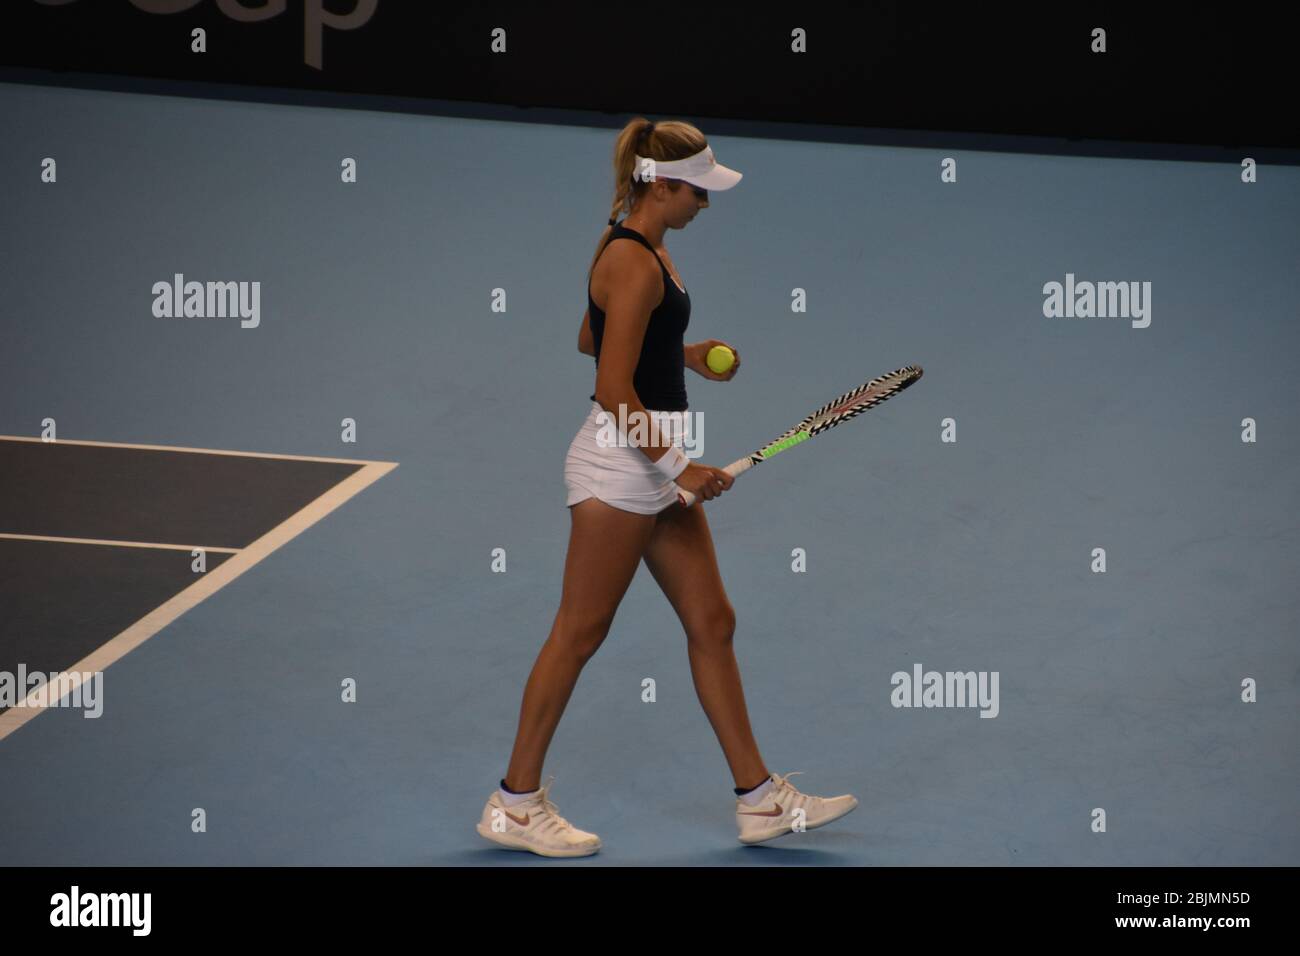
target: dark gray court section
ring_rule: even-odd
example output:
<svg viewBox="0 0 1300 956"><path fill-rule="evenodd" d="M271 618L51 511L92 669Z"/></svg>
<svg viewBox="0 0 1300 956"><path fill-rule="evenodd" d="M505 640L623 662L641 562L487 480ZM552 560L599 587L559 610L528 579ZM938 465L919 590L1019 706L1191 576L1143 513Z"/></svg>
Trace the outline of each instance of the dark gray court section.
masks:
<svg viewBox="0 0 1300 956"><path fill-rule="evenodd" d="M20 662L30 671L64 671L198 579L190 551L20 540L0 538L0 605L4 610L4 626L0 633L0 669L14 675ZM205 555L206 572L213 571L232 556L226 553L210 552Z"/></svg>
<svg viewBox="0 0 1300 956"><path fill-rule="evenodd" d="M212 548L239 548L253 542L363 466L353 464L49 442L0 440L0 530L12 534L142 542ZM0 539L0 608L4 608L4 625L0 633L0 667L13 674L20 663L30 672L64 670L193 583L197 576L190 550ZM209 552L204 556L208 573L230 557L227 553Z"/></svg>
<svg viewBox="0 0 1300 956"><path fill-rule="evenodd" d="M364 466L354 464L57 443L0 440L0 529L9 533L234 548L243 548Z"/></svg>
<svg viewBox="0 0 1300 956"><path fill-rule="evenodd" d="M896 865L1300 864L1300 657L1300 428L1300 169L1263 167L1251 186L1234 165L855 146L710 135L717 157L746 176L667 243L694 303L687 339L720 338L740 348L744 370L726 385L687 375L691 408L705 414L704 462L723 466L868 377L915 362L926 374L904 394L746 475L706 510L737 623L735 645L756 738L768 764L811 792L857 794L861 807L834 825L761 849L737 844L731 776L694 691L680 623L643 568L574 691L546 765L562 815L605 840L596 858L556 862L493 849L473 831L485 799L506 768L525 680L557 611L569 525L561 476L566 447L589 410L594 362L576 351L587 267L609 213L611 148L617 131L0 86L0 127L18 148L0 151L3 333L0 434L36 435L48 415L68 437L400 461L400 467L111 667L103 718L50 711L0 743L0 860L17 864ZM262 281L262 323L154 317L150 288L179 272L200 281ZM1091 281L1152 281L1152 323L1044 317L1042 285L1070 274ZM894 708L890 676L914 666L1000 673L1000 710ZM45 156L59 159L58 186L38 181ZM958 183L938 181L946 155L959 161ZM358 160L358 184L340 184L340 162ZM356 420L358 444L339 442L342 419ZM1094 547L1107 548L1107 573L1089 571ZM790 312L791 289L807 290L808 312ZM1239 440L1244 417L1259 423L1256 444ZM1258 703L1241 702L1244 679L1258 681ZM793 549L807 552L807 573L791 573ZM193 809L207 811L207 833L191 831ZM491 572L495 548L506 549L507 573ZM340 700L345 679L357 681L357 703ZM1093 809L1106 810L1107 832L1092 832ZM493 289L507 291L507 312L493 312ZM939 441L949 417L959 440Z"/></svg>

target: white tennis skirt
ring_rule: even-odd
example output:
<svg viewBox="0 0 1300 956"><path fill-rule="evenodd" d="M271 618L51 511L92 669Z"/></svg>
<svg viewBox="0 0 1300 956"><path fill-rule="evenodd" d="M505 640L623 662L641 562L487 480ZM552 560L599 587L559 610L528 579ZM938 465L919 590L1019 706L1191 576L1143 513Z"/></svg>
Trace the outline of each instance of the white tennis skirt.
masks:
<svg viewBox="0 0 1300 956"><path fill-rule="evenodd" d="M629 445L598 442L598 434L605 439L618 436L617 422L594 400L587 417L570 445L565 462L566 506L572 506L592 496L622 510L643 514L655 514L677 502L675 482L665 479L639 448ZM682 447L687 412L648 410L657 430L675 445Z"/></svg>

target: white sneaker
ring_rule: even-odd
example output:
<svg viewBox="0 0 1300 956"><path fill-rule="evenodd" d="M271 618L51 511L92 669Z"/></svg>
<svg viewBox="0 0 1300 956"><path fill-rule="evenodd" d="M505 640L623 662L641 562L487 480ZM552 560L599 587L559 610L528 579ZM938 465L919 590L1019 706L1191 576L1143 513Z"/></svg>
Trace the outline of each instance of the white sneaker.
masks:
<svg viewBox="0 0 1300 956"><path fill-rule="evenodd" d="M576 828L558 814L557 806L547 798L553 777L552 775L533 798L508 807L501 802L499 790L494 789L488 800L476 829L483 837L509 849L530 851L546 857L576 857L595 854L603 846L597 835Z"/></svg>
<svg viewBox="0 0 1300 956"><path fill-rule="evenodd" d="M796 771L786 775L771 774L774 786L757 806L749 806L737 797L737 819L740 843L753 844L768 841L792 832L797 819L802 818L803 829L808 830L818 828L839 818L853 810L858 804L856 797L848 794L827 798L804 794L788 782L788 777L800 772Z"/></svg>

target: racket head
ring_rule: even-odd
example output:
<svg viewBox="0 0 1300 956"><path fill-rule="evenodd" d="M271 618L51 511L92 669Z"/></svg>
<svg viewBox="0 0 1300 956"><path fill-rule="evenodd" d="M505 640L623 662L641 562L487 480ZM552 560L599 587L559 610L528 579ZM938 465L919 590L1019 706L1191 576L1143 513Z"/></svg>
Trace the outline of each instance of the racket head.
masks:
<svg viewBox="0 0 1300 956"><path fill-rule="evenodd" d="M777 445L789 447L785 442L801 433L806 433L809 438L887 400L915 383L924 372L919 365L908 365L872 379L832 400L814 411L757 452L760 457L766 457L765 452Z"/></svg>

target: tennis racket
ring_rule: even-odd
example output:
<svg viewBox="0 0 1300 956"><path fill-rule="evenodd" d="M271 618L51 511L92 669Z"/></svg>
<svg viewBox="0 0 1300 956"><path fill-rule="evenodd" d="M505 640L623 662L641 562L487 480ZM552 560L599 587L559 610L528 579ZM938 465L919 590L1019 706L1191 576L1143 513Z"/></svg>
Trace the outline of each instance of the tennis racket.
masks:
<svg viewBox="0 0 1300 956"><path fill-rule="evenodd" d="M819 408L776 439L753 453L738 460L722 469L735 478L762 462L787 449L795 447L822 432L892 397L918 380L922 374L922 367L910 365L873 379ZM677 495L679 502L690 508L697 499L694 494L678 486Z"/></svg>

